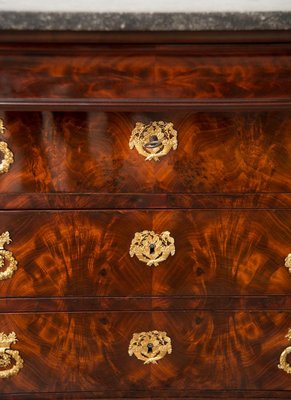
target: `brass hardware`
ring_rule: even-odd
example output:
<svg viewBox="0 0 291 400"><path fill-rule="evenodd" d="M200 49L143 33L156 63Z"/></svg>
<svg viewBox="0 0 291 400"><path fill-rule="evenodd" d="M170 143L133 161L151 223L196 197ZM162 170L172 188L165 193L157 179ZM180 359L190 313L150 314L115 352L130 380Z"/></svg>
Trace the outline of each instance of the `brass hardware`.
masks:
<svg viewBox="0 0 291 400"><path fill-rule="evenodd" d="M5 368L10 367L9 369L0 371L0 378L2 379L11 377L17 374L23 366L23 360L19 354L18 350L11 350L10 348L11 344L13 344L17 342L16 334L13 332L7 335L2 332L0 335L0 368ZM11 364L14 359L15 363Z"/></svg>
<svg viewBox="0 0 291 400"><path fill-rule="evenodd" d="M161 121L156 121L146 125L140 122L137 122L135 127L132 132L129 142L130 149L136 148L139 154L143 155L148 160L159 161L159 157L165 156L171 149L176 150L178 145L177 136L177 131L173 127L173 123L169 123Z"/></svg>
<svg viewBox="0 0 291 400"><path fill-rule="evenodd" d="M167 335L167 333L155 330L155 331L144 332L138 333L134 333L132 338L130 342L128 352L129 356L135 355L138 359L144 361L144 364L157 364L157 361L163 358L167 354L171 354L172 352L171 339Z"/></svg>
<svg viewBox="0 0 291 400"><path fill-rule="evenodd" d="M3 158L1 163L0 164L0 174L2 174L8 172L9 169L11 164L14 162L14 157L12 152L8 147L7 143L3 141L0 141L0 151L3 155ZM4 134L4 133L6 129L4 125L4 123L2 119L0 119L0 134Z"/></svg>
<svg viewBox="0 0 291 400"><path fill-rule="evenodd" d="M11 278L14 273L17 269L17 262L13 255L10 251L4 249L4 245L10 243L11 241L9 232L6 232L0 235L0 269L4 268L6 266L5 259L8 263L8 264L5 270L0 272L0 280Z"/></svg>
<svg viewBox="0 0 291 400"><path fill-rule="evenodd" d="M291 367L289 363L287 361L287 357L291 352L291 346L285 348L283 352L281 353L280 358L280 363L278 364L278 368L283 370L287 373L290 374L291 372ZM288 333L285 337L289 340L291 340L291 329L289 329Z"/></svg>
<svg viewBox="0 0 291 400"><path fill-rule="evenodd" d="M291 252L285 259L285 267L288 268L290 273L291 273Z"/></svg>
<svg viewBox="0 0 291 400"><path fill-rule="evenodd" d="M6 128L5 128L3 119L0 119L0 133L2 136L5 132Z"/></svg>
<svg viewBox="0 0 291 400"><path fill-rule="evenodd" d="M131 243L130 249L129 253L132 258L135 255L141 261L145 263L149 266L158 266L160 262L165 261L168 257L170 255L174 256L175 250L174 239L170 236L170 232L166 231L162 232L161 234L157 234L153 231L149 231L145 230L145 231L135 233L135 235Z"/></svg>

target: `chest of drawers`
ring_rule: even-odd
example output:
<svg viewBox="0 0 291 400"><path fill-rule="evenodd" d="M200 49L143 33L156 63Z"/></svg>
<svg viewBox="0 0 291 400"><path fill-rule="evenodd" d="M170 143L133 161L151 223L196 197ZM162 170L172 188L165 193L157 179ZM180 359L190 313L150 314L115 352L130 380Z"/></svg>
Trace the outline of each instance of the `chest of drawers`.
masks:
<svg viewBox="0 0 291 400"><path fill-rule="evenodd" d="M1 120L0 209L0 400L131 399L284 399L291 399L291 381L289 360L291 332L291 211L291 37L288 32L269 35L254 32L247 34L98 33L0 34L0 116Z"/></svg>

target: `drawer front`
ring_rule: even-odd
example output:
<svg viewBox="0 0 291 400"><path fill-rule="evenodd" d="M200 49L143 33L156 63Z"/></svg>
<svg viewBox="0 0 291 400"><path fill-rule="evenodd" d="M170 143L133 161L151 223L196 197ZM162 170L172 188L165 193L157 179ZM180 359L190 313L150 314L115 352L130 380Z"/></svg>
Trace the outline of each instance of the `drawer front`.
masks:
<svg viewBox="0 0 291 400"><path fill-rule="evenodd" d="M170 99L241 98L289 98L291 87L289 76L291 59L289 44L279 45L266 44L257 45L249 43L242 45L238 44L194 45L171 45L153 44L124 46L116 45L81 44L78 39L74 44L64 43L45 45L44 43L31 45L15 44L1 44L0 51L0 97L6 99L88 99L149 99L166 98Z"/></svg>
<svg viewBox="0 0 291 400"><path fill-rule="evenodd" d="M250 113L243 112L237 113L129 113L81 112L77 113L63 112L7 112L4 117L6 128L6 134L3 138L14 155L14 161L7 172L0 175L0 193L65 193L170 193L285 193L291 190L290 172L291 168L291 142L290 138L291 122L290 111L272 112ZM142 142L138 136L129 149L130 136L138 121L146 125L155 121L171 122L177 133L177 150L173 150L172 143L164 155L162 150L159 161L149 160L136 149Z"/></svg>
<svg viewBox="0 0 291 400"><path fill-rule="evenodd" d="M7 379L0 379L0 393L97 391L148 390L256 390L291 390L290 375L278 368L280 356L288 346L288 341L285 336L290 326L290 313L270 312L222 312L190 311L188 312L117 312L74 314L58 313L36 314L19 314L1 315L1 330L6 333L15 332L19 342L11 345L11 349L18 351L24 366L13 376ZM137 335L132 343L133 333L151 332L157 330L161 345L154 342L150 354L144 350L142 359L139 345L143 344L148 349L148 337ZM156 365L157 354L160 350L161 356ZM131 346L131 357L128 352L130 342ZM159 333L166 332L166 338Z"/></svg>
<svg viewBox="0 0 291 400"><path fill-rule="evenodd" d="M284 264L286 256L291 253L290 240L291 212L286 210L274 211L252 210L191 210L169 210L163 211L28 211L1 212L1 232L9 232L12 243L5 245L6 251L10 251L18 263L18 268L9 279L0 280L0 297L37 296L96 296L207 295L243 295L290 294L291 276ZM164 234L164 240L149 233L143 234L141 242L138 234L146 231L152 231L158 235Z"/></svg>

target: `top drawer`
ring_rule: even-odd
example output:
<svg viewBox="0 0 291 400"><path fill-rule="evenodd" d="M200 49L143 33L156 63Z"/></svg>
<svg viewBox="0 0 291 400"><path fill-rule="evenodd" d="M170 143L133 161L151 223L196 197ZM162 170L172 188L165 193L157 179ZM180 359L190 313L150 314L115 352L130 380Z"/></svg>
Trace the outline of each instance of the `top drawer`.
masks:
<svg viewBox="0 0 291 400"><path fill-rule="evenodd" d="M291 45L282 45L271 44L267 45L242 44L238 45L141 45L78 45L70 44L46 45L0 44L0 99L120 99L224 99L289 98L291 89L290 71L291 59Z"/></svg>
<svg viewBox="0 0 291 400"><path fill-rule="evenodd" d="M0 193L148 193L153 194L176 193L285 193L290 192L291 186L290 174L291 168L291 116L289 111L271 112L244 112L230 113L216 112L134 113L92 112L8 112L3 115L7 129L6 134L3 139L14 154L14 162L8 171L0 176ZM149 124L153 121L172 122L177 134L177 150L172 149L158 161L148 160L138 152L136 147L130 149L129 143L132 131L138 122Z"/></svg>

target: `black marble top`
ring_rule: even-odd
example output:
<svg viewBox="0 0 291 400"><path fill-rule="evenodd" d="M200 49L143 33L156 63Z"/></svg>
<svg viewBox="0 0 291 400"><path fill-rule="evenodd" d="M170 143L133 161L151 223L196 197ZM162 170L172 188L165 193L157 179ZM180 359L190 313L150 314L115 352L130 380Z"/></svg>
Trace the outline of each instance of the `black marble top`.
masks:
<svg viewBox="0 0 291 400"><path fill-rule="evenodd" d="M180 31L221 30L291 30L291 12L280 11L274 12L210 12L188 13L94 13L75 12L73 13L63 12L30 12L2 11L0 14L0 30L56 30L63 31L67 30L80 31Z"/></svg>

